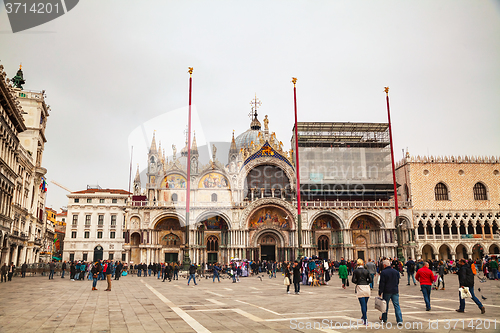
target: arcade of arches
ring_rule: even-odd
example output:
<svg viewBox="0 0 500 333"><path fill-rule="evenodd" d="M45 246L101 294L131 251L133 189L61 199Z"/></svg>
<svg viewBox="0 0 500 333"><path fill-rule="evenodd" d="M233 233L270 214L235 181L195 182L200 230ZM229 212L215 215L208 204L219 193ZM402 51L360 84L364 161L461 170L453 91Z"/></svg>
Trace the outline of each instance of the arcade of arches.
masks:
<svg viewBox="0 0 500 333"><path fill-rule="evenodd" d="M303 240L305 247L306 256L317 255L322 258L328 258L334 260L338 260L342 257L347 258L361 258L365 260L370 258L374 259L383 256L396 256L393 244L396 240L395 230L380 228L384 225L377 219L367 214L360 214L352 221L350 230L342 227L342 223L338 217L328 213L324 213L315 218L310 230L305 230Z"/></svg>
<svg viewBox="0 0 500 333"><path fill-rule="evenodd" d="M481 243L477 243L471 246L467 244L460 243L456 245L444 244L440 245L437 250L432 244L426 244L422 247L421 254L421 258L425 260L458 260L463 258L468 259L474 259L483 258L485 254L494 255L500 255L500 248L497 244L493 244L486 248L487 252Z"/></svg>
<svg viewBox="0 0 500 333"><path fill-rule="evenodd" d="M185 235L185 227L181 227L179 219L175 217L166 217L157 222L153 230L144 230L133 232L130 236L130 259L133 263L166 262L179 261L181 258L181 248L184 243Z"/></svg>

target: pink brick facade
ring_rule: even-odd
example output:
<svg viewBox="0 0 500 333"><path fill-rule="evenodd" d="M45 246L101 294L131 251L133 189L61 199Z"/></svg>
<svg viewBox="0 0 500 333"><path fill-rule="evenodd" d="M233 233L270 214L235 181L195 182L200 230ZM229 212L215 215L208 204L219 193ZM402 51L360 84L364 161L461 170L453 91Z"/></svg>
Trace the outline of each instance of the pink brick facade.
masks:
<svg viewBox="0 0 500 333"><path fill-rule="evenodd" d="M400 185L398 193L401 199L408 197L412 207L412 220L416 236L416 257L447 259L466 257L476 257L487 254L498 254L500 247L500 236L499 232L500 222L500 165L498 157L485 158L453 157L407 157L397 165L397 178ZM435 189L438 182L445 185L447 200L436 200ZM486 198L479 199L479 195L474 196L474 187L478 182L486 188Z"/></svg>

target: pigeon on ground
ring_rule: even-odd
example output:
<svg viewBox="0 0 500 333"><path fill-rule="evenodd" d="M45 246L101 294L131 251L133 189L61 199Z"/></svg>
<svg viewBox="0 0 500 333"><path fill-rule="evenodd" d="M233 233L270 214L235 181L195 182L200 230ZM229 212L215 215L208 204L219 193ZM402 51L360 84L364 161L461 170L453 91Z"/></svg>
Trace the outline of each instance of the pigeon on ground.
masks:
<svg viewBox="0 0 500 333"><path fill-rule="evenodd" d="M261 281L262 281L262 277L260 276L258 276L260 280Z"/></svg>
<svg viewBox="0 0 500 333"><path fill-rule="evenodd" d="M488 299L482 295L481 296L483 300L484 300Z"/></svg>
<svg viewBox="0 0 500 333"><path fill-rule="evenodd" d="M478 288L478 291L481 292L481 288Z"/></svg>

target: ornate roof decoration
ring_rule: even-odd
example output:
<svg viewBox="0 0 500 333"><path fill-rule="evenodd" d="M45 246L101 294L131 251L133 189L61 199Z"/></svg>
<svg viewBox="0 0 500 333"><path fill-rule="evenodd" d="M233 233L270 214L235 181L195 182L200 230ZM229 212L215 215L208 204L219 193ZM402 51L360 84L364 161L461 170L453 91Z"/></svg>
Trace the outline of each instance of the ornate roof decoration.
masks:
<svg viewBox="0 0 500 333"><path fill-rule="evenodd" d="M411 156L408 152L405 158L400 161L396 164L396 168L400 167L407 163L439 163L472 164L483 163L496 164L500 163L500 156L490 156L492 157L484 156L421 156Z"/></svg>
<svg viewBox="0 0 500 333"><path fill-rule="evenodd" d="M259 149L252 141L252 148L242 148L241 152L242 152L244 162L243 166L249 162L257 158L266 157L273 157L285 162L291 167L293 167L291 157L292 159L292 153L288 154L288 152L283 152L280 145L270 144L269 141L261 142L265 139L260 138L261 145Z"/></svg>

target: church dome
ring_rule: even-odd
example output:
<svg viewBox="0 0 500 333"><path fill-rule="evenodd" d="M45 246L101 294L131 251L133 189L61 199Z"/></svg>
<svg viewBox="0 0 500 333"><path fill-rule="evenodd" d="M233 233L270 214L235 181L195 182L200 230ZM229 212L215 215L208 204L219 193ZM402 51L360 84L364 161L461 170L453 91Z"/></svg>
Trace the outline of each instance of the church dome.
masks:
<svg viewBox="0 0 500 333"><path fill-rule="evenodd" d="M248 129L248 130L237 136L235 140L236 146L238 150L238 151L242 148L246 147L250 147L252 140L256 145L258 142L258 137L259 133L264 134L260 129L258 130Z"/></svg>

